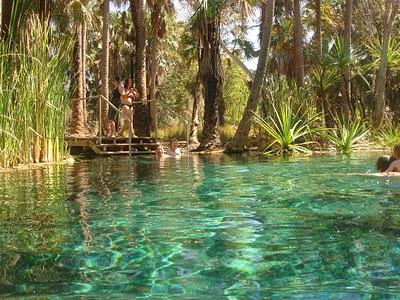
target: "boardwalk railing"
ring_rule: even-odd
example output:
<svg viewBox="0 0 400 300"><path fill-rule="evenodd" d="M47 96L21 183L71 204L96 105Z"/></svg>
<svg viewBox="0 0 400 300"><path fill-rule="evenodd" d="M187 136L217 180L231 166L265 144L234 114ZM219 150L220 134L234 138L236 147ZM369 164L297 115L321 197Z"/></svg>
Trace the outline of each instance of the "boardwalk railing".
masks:
<svg viewBox="0 0 400 300"><path fill-rule="evenodd" d="M102 145L102 140L104 137L103 130L104 124L101 115L103 101L108 104L109 109L114 110L117 114L117 121L121 113L120 109L114 105L105 97L101 95L91 96L92 97L78 98L70 99L70 102L77 101L84 101L85 126L91 136L98 136L98 143ZM189 145L190 127L191 121L183 117L175 111L167 104L159 100L155 99L151 99L152 100L133 101L132 105L145 104L152 102L154 102L174 116L185 126L186 136L186 146L189 154ZM154 122L155 123L154 138L158 139L158 126L157 113ZM129 131L129 155L131 155L132 133L132 126ZM96 102L97 107L91 107L86 103L91 101ZM72 116L68 116L66 121L71 123L72 121L73 123ZM93 112L97 109L98 110L97 114ZM133 126L133 123L130 125Z"/></svg>

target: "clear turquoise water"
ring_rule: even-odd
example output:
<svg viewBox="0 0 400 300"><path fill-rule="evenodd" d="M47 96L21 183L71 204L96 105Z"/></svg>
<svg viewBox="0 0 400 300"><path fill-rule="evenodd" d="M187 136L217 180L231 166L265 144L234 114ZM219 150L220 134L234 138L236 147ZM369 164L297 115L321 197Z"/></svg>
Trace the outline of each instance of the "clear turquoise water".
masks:
<svg viewBox="0 0 400 300"><path fill-rule="evenodd" d="M372 171L376 154L359 157L318 157L268 161L264 156L194 156L177 160L171 158L161 162L148 157L131 159L127 158L97 159L74 164L0 174L0 297L45 297L58 298L83 296L92 299L106 296L111 298L192 299L400 299L400 178L382 178L354 174Z"/></svg>

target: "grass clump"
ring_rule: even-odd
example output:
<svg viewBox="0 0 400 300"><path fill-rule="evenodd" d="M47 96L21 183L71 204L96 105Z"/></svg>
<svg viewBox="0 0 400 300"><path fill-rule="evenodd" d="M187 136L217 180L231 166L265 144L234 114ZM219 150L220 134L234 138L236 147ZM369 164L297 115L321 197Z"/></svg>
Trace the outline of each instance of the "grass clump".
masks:
<svg viewBox="0 0 400 300"><path fill-rule="evenodd" d="M16 34L10 35L10 40L1 40L0 46L0 165L4 167L11 167L21 163L44 161L58 161L64 159L64 149L65 115L68 105L68 93L65 88L72 50L72 43L70 39L56 34L47 22L41 22L37 16L31 16Z"/></svg>
<svg viewBox="0 0 400 300"><path fill-rule="evenodd" d="M387 123L389 124L380 129L377 133L377 138L380 144L386 147L391 148L395 145L399 143L400 143L400 127L399 125L395 125L392 123Z"/></svg>

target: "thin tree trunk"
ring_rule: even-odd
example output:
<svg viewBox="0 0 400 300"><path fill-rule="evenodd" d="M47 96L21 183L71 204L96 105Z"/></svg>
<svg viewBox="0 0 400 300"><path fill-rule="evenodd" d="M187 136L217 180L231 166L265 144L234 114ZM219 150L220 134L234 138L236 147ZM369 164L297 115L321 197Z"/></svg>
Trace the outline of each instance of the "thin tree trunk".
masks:
<svg viewBox="0 0 400 300"><path fill-rule="evenodd" d="M48 19L49 15L49 0L40 0L39 3L39 14L42 21Z"/></svg>
<svg viewBox="0 0 400 300"><path fill-rule="evenodd" d="M211 150L221 145L219 132L218 131L219 121L218 104L222 95L223 79L222 73L223 73L220 53L219 48L220 30L220 22L217 18L204 23L202 29L204 30L200 37L203 54L199 65L201 77L204 87L205 92L204 109L204 120L202 139L201 144L196 151Z"/></svg>
<svg viewBox="0 0 400 300"><path fill-rule="evenodd" d="M321 0L315 0L315 10L316 20L315 39L316 43L317 53L318 62L321 62L322 56L322 31L321 12Z"/></svg>
<svg viewBox="0 0 400 300"><path fill-rule="evenodd" d="M76 32L77 39L74 50L76 59L76 89L75 98L78 98L72 102L72 106L71 108L72 114L71 118L72 122L71 127L71 134L80 135L84 134L85 125L84 122L84 114L83 103L82 98L84 98L83 85L82 62L83 64L82 51L83 42L82 39L82 26L80 23L77 27Z"/></svg>
<svg viewBox="0 0 400 300"><path fill-rule="evenodd" d="M253 72L249 70L245 64L231 52L223 42L221 39L220 44L220 45L223 51L243 70L249 78L249 79L254 80L254 76Z"/></svg>
<svg viewBox="0 0 400 300"><path fill-rule="evenodd" d="M268 0L264 5L266 5L266 13L262 23L262 34L260 54L255 75L255 78L251 88L250 93L244 113L233 139L232 143L228 145L226 152L242 151L245 150L245 145L247 141L251 125L252 112L256 110L260 97L267 67L268 54L273 21L275 5L275 0Z"/></svg>
<svg viewBox="0 0 400 300"><path fill-rule="evenodd" d="M159 33L160 23L161 5L159 2L155 2L151 13L152 27L152 36L150 54L150 77L149 96L150 100L156 99L156 81L157 71L159 63L158 58L158 51ZM155 130L156 122L157 106L157 102L153 101L154 102L150 102L150 110L151 126L151 130Z"/></svg>
<svg viewBox="0 0 400 300"><path fill-rule="evenodd" d="M375 124L379 126L383 122L384 118L384 113L386 104L385 97L386 76L387 68L387 58L388 46L391 30L392 30L393 22L397 12L399 4L398 0L385 0L385 9L383 18L384 22L384 31L382 41L382 48L381 52L380 63L376 80L376 104L374 114L374 120Z"/></svg>
<svg viewBox="0 0 400 300"><path fill-rule="evenodd" d="M145 0L131 0L132 17L134 22L136 47L135 78L136 85L141 99L145 100L147 99L146 80L146 54L145 39L146 35L145 26ZM149 116L148 108L147 104L135 105L134 120L135 134L139 136L149 136L150 132L148 120Z"/></svg>
<svg viewBox="0 0 400 300"><path fill-rule="evenodd" d="M226 107L225 100L223 96L223 91L221 91L221 94L218 101L218 116L219 126L224 126L225 124L225 117Z"/></svg>
<svg viewBox="0 0 400 300"><path fill-rule="evenodd" d="M103 16L103 30L102 45L101 68L101 88L102 96L108 100L109 98L109 46L110 42L109 31L109 0L103 0L103 8L102 12ZM107 132L107 124L109 123L108 114L109 106L107 102L102 99L101 108L101 117L104 127L103 127Z"/></svg>
<svg viewBox="0 0 400 300"><path fill-rule="evenodd" d="M342 100L340 104L342 111L343 115L346 119L350 117L351 85L351 71L350 67L346 67L343 72L343 78L341 90L342 96ZM346 52L349 53L351 52L351 37L352 15L352 0L346 0L345 8L344 29L344 44Z"/></svg>
<svg viewBox="0 0 400 300"><path fill-rule="evenodd" d="M12 12L13 4L15 1L16 0L2 0L1 20L1 35L3 39L6 39L8 35L10 22L11 20L11 16Z"/></svg>
<svg viewBox="0 0 400 300"><path fill-rule="evenodd" d="M300 7L300 0L294 0L293 4L294 6L293 16L294 24L294 58L295 76L297 85L301 87L304 85L304 66L303 43L303 37L301 20Z"/></svg>
<svg viewBox="0 0 400 300"><path fill-rule="evenodd" d="M198 144L198 135L199 115L199 109L200 105L204 102L204 88L203 84L201 80L201 74L198 72L196 79L194 94L193 107L191 125L189 141L190 141L190 144Z"/></svg>
<svg viewBox="0 0 400 300"><path fill-rule="evenodd" d="M317 56L318 63L321 63L322 59L322 32L321 11L321 0L315 0L315 10L316 20L315 33L315 37ZM324 100L321 92L317 92L316 102L317 106L318 113L320 113L323 117L324 115ZM324 119L322 123L325 123Z"/></svg>

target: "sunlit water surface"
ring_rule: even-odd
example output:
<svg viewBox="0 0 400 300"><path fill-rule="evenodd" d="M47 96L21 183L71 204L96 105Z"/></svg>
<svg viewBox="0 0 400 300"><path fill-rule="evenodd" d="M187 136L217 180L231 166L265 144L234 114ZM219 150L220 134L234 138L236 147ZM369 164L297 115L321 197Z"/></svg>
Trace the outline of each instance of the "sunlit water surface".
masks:
<svg viewBox="0 0 400 300"><path fill-rule="evenodd" d="M158 161L151 157L98 159L68 165L48 166L43 168L0 173L0 297L69 297L86 296L94 299L105 296L113 298L190 299L400 299L400 178L382 178L364 175L373 171L376 154L351 157L321 157L268 160L263 156L250 157L213 155Z"/></svg>

